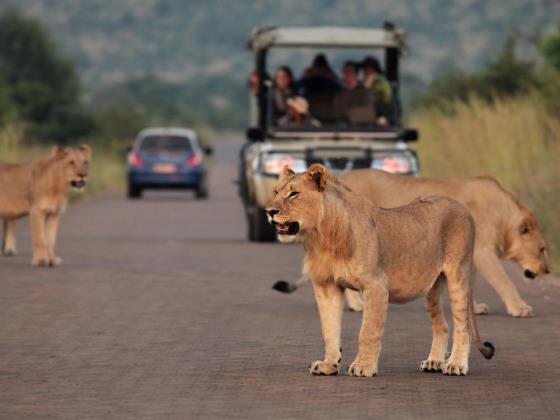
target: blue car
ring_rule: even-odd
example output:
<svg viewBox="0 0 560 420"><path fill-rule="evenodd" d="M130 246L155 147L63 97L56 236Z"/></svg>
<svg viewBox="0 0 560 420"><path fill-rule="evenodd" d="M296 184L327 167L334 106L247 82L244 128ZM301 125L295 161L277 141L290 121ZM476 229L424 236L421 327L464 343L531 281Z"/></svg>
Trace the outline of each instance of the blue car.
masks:
<svg viewBox="0 0 560 420"><path fill-rule="evenodd" d="M140 131L128 155L128 198L140 198L144 189L187 189L194 190L197 198L202 199L208 197L207 180L207 175L203 162L204 152L211 153L211 148L204 150L199 146L196 134L193 130L179 128L150 128Z"/></svg>

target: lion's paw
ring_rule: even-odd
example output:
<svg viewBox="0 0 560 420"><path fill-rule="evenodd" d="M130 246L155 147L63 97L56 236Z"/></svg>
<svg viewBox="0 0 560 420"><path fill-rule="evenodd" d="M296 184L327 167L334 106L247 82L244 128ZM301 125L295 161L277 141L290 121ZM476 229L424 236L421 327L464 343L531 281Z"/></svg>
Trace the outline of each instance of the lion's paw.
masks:
<svg viewBox="0 0 560 420"><path fill-rule="evenodd" d="M443 374L448 375L452 375L463 376L467 375L468 371L468 365L464 364L465 365L461 364L452 363L448 362L443 365L443 369L442 370Z"/></svg>
<svg viewBox="0 0 560 420"><path fill-rule="evenodd" d="M14 256L16 255L16 250L14 249L4 249L2 252L3 255L7 257Z"/></svg>
<svg viewBox="0 0 560 420"><path fill-rule="evenodd" d="M489 308L487 304L483 303L475 303L474 306L474 313L477 315L485 315L489 313Z"/></svg>
<svg viewBox="0 0 560 420"><path fill-rule="evenodd" d="M323 361L319 360L310 364L309 369L309 373L313 375L318 375L329 376L338 374L338 363L327 363Z"/></svg>
<svg viewBox="0 0 560 420"><path fill-rule="evenodd" d="M46 258L33 258L32 261L32 265L38 267L48 267L49 265L49 260Z"/></svg>
<svg viewBox="0 0 560 420"><path fill-rule="evenodd" d="M54 257L49 261L49 265L52 267L59 267L63 265L63 262L62 258L58 257Z"/></svg>
<svg viewBox="0 0 560 420"><path fill-rule="evenodd" d="M428 359L421 362L420 369L421 371L426 372L441 372L443 368L444 362L445 361L433 360Z"/></svg>
<svg viewBox="0 0 560 420"><path fill-rule="evenodd" d="M354 361L348 368L346 372L349 376L362 377L374 377L377 373L377 367L373 364L365 364Z"/></svg>
<svg viewBox="0 0 560 420"><path fill-rule="evenodd" d="M530 317L534 316L533 308L525 302L522 301L512 306L508 305L507 310L508 314L514 317Z"/></svg>

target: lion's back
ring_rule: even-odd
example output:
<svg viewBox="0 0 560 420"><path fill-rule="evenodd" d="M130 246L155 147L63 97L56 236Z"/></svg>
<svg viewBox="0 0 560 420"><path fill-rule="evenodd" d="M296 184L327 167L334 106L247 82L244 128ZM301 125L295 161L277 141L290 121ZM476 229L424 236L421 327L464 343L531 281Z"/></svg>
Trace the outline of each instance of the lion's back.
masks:
<svg viewBox="0 0 560 420"><path fill-rule="evenodd" d="M396 301L408 301L410 297L425 292L426 279L434 279L450 264L469 259L464 256L472 255L474 244L474 223L467 209L457 201L449 197L433 196L422 196L407 205L390 209L377 209L375 217L380 246L381 264L389 279L392 299Z"/></svg>

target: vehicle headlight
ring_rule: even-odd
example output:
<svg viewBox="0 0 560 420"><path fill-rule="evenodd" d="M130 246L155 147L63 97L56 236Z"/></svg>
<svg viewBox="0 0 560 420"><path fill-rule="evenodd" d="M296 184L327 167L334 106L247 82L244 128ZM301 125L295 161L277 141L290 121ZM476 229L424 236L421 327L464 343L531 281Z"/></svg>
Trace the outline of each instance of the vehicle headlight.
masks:
<svg viewBox="0 0 560 420"><path fill-rule="evenodd" d="M298 173L303 172L307 169L307 165L305 159L299 158L295 158L290 155L286 154L269 154L263 156L262 163L262 172L268 174L275 175L279 175L284 167L287 166L295 172Z"/></svg>
<svg viewBox="0 0 560 420"><path fill-rule="evenodd" d="M371 168L380 169L390 173L399 174L410 174L418 172L418 166L416 158L412 153L399 153L397 154L381 154L375 155L372 161Z"/></svg>

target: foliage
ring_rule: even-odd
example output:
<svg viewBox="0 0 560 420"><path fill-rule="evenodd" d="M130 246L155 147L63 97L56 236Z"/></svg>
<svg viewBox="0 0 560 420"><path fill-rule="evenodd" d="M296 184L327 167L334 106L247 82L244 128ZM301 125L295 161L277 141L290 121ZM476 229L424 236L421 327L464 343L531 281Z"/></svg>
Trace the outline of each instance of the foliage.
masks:
<svg viewBox="0 0 560 420"><path fill-rule="evenodd" d="M556 32L544 35L540 41L540 49L542 54L545 58L548 63L553 67L560 70L560 19L556 25Z"/></svg>
<svg viewBox="0 0 560 420"><path fill-rule="evenodd" d="M79 100L80 89L78 76L72 64L60 55L46 30L37 20L24 17L15 9L8 9L0 15L0 123L17 119L21 119L32 123L32 131L37 137L66 142L72 138L91 133L94 127L91 119L81 107Z"/></svg>
<svg viewBox="0 0 560 420"><path fill-rule="evenodd" d="M415 95L410 103L413 110L428 107L437 107L441 109L449 109L449 105L458 100L467 103L472 97L481 98L490 103L496 98L504 98L526 93L533 88L539 85L539 79L534 70L534 66L531 62L518 59L515 52L515 41L513 37L509 37L504 47L498 54L495 60L480 72L469 74L463 71L455 69L431 82L426 92Z"/></svg>

